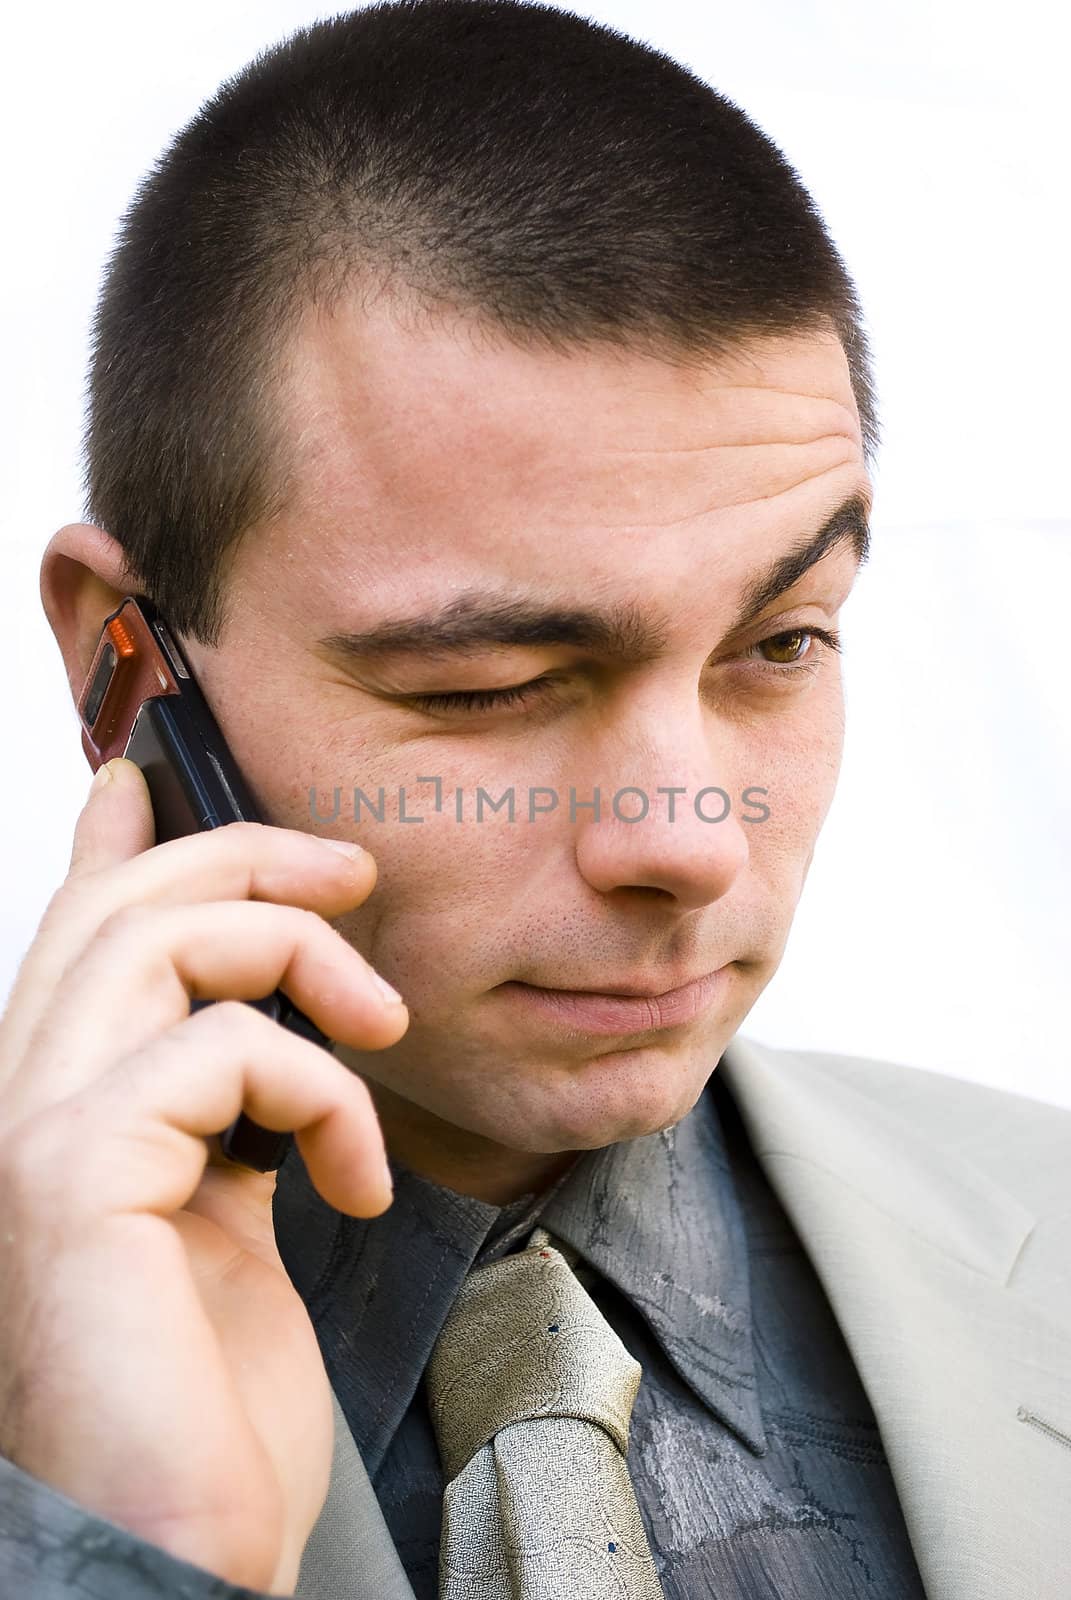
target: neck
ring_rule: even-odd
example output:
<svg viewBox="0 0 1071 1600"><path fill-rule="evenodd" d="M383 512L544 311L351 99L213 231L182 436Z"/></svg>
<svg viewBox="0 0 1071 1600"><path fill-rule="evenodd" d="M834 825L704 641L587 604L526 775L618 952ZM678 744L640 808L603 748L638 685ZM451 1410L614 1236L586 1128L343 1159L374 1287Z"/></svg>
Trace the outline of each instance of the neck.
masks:
<svg viewBox="0 0 1071 1600"><path fill-rule="evenodd" d="M579 1158L580 1151L537 1153L516 1150L451 1124L362 1074L376 1109L389 1155L428 1181L492 1205L503 1206L529 1193L538 1195L546 1190Z"/></svg>

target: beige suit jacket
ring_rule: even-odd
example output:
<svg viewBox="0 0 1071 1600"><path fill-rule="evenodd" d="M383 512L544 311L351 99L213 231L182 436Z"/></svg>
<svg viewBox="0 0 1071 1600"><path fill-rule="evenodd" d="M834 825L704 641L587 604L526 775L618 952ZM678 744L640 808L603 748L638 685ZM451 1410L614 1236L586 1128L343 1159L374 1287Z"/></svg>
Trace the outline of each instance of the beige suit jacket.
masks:
<svg viewBox="0 0 1071 1600"><path fill-rule="evenodd" d="M934 1073L865 1058L772 1049L737 1035L720 1061L764 1172L796 1228L826 1291L877 1418L928 1600L1071 1600L1071 1111ZM304 1600L414 1600L412 1592L346 1423L336 1402L336 1452L329 1497L305 1549L297 1593Z"/></svg>

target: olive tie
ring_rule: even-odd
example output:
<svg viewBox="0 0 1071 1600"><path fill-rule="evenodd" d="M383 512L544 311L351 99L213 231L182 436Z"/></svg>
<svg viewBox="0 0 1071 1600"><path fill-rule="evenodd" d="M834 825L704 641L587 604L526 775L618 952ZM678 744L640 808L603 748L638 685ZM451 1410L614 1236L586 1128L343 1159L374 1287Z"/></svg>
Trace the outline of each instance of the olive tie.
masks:
<svg viewBox="0 0 1071 1600"><path fill-rule="evenodd" d="M426 1371L427 1394L445 1477L439 1583L441 1600L664 1600L626 1463L631 1412L643 1372L572 1272L577 1253L540 1227L533 1232L524 1250L470 1271L438 1338Z"/></svg>

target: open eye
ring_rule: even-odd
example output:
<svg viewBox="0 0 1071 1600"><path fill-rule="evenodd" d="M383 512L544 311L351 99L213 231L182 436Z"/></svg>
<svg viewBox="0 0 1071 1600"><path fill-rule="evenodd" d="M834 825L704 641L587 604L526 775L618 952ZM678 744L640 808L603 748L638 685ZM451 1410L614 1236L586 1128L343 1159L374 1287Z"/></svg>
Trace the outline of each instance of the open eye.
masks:
<svg viewBox="0 0 1071 1600"><path fill-rule="evenodd" d="M811 626L786 630L757 642L748 653L761 651L770 647L787 652L789 659L784 661L759 660L760 670L785 675L816 670L819 663L813 648L802 649L801 641L816 640L826 649L832 652L839 651L841 647L840 632Z"/></svg>

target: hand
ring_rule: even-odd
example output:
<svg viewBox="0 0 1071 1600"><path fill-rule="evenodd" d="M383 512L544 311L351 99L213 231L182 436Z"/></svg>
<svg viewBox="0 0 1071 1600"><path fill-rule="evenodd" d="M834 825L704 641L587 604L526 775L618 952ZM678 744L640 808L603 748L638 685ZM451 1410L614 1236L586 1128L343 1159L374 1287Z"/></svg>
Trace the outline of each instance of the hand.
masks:
<svg viewBox="0 0 1071 1600"><path fill-rule="evenodd" d="M381 1131L364 1083L326 1051L240 1003L281 988L329 1037L364 1051L393 1045L409 1026L405 1004L383 997L370 967L325 920L358 906L373 888L376 865L365 851L347 855L302 832L243 822L153 847L152 810L143 776L133 763L117 758L92 790L77 824L69 876L50 902L0 1021L0 1454L100 1516L233 1583L292 1594L305 1542L326 1498L334 1440L330 1388L312 1325L276 1251L271 1203L277 1177L225 1162L213 1140L242 1111L269 1130L292 1131L315 1187L329 1204L355 1217L379 1215L391 1202ZM190 1014L191 997L222 1001Z"/></svg>

